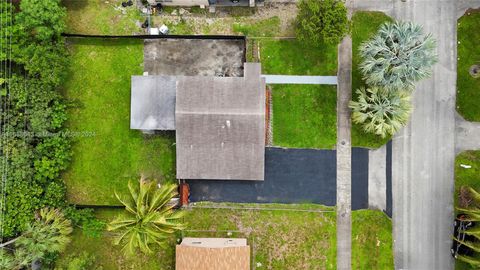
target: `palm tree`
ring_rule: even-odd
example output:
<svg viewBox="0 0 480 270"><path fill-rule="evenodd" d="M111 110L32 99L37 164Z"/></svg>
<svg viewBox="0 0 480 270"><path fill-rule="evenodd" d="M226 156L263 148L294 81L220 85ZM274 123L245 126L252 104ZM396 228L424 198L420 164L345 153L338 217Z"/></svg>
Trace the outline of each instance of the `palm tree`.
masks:
<svg viewBox="0 0 480 270"><path fill-rule="evenodd" d="M28 252L31 257L35 260L41 259L48 253L63 252L70 241L69 236L73 230L70 220L65 218L63 214L59 209L49 208L48 207L39 210L35 222L27 225L26 229L22 234L22 235L15 244L17 249L23 249Z"/></svg>
<svg viewBox="0 0 480 270"><path fill-rule="evenodd" d="M65 218L63 214L59 209L49 208L48 207L39 210L33 223L28 224L21 236L4 243L0 244L0 259L5 259L4 263L12 263L11 259L14 258L13 262L15 266L11 269L19 269L45 257L49 253L55 253L64 251L70 240L69 236L73 230L70 220ZM5 248L10 244L15 244L14 256L9 256Z"/></svg>
<svg viewBox="0 0 480 270"><path fill-rule="evenodd" d="M435 52L436 43L431 35L424 35L422 27L418 25L408 22L397 22L393 23L385 23L373 38L363 43L359 49L363 60L360 65L360 69L367 84L369 85L383 87L389 90L412 90L415 82L428 77L431 75L431 66L437 62L437 56Z"/></svg>
<svg viewBox="0 0 480 270"><path fill-rule="evenodd" d="M410 96L404 91L397 92L393 91L389 91L383 88L373 87L367 89L361 88L356 90L358 101L350 101L349 106L353 112L352 117L353 123L362 124L365 132L377 134L383 138L388 135L392 135L407 123L411 111Z"/></svg>
<svg viewBox="0 0 480 270"><path fill-rule="evenodd" d="M470 201L469 204L464 207L457 207L457 210L461 212L466 215L465 221L472 221L478 224L480 223L480 194L474 189L470 187L463 187L460 189L465 189L468 193ZM470 248L476 252L480 254L480 244L477 242L480 241L480 226L477 226L464 231L468 235L474 236L478 241L463 241L455 238L455 240L464 245ZM461 255L458 255L457 259L458 259L480 268L480 258Z"/></svg>
<svg viewBox="0 0 480 270"><path fill-rule="evenodd" d="M107 230L112 231L120 231L120 234L116 237L115 244L124 243L123 251L128 255L133 255L137 249L145 253L152 253L152 245L160 245L164 244L171 234L178 230L182 230L184 226L180 221L184 215L184 211L174 211L173 206L169 204L170 200L177 195L177 186L174 184L165 184L158 188L156 182L140 180L139 184L131 181L128 184L130 195L122 197L115 193L119 201L125 206L126 214L119 216L107 226Z"/></svg>

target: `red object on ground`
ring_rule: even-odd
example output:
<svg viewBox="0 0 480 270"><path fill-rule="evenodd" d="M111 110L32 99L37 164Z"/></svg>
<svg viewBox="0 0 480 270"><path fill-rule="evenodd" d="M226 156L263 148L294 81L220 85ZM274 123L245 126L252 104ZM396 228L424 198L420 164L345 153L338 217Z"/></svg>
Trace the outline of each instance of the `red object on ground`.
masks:
<svg viewBox="0 0 480 270"><path fill-rule="evenodd" d="M180 190L180 206L187 206L189 201L190 192L189 189L189 185L186 183L181 183L179 188Z"/></svg>

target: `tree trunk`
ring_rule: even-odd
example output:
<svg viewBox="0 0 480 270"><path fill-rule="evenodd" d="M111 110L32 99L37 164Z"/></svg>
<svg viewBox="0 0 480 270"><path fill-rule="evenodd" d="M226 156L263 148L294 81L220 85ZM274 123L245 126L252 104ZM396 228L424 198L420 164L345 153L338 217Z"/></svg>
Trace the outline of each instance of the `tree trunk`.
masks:
<svg viewBox="0 0 480 270"><path fill-rule="evenodd" d="M21 236L18 237L13 239L6 242L0 244L0 248L4 248L4 247L9 245L13 243L18 240Z"/></svg>

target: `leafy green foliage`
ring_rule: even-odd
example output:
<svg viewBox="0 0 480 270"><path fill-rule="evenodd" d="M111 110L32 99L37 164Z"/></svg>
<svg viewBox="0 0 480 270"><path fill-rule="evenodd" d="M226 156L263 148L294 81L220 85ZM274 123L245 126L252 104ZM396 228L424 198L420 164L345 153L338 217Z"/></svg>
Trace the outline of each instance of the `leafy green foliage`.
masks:
<svg viewBox="0 0 480 270"><path fill-rule="evenodd" d="M170 200L177 195L177 185L173 184L165 184L158 188L156 181L147 182L142 179L138 184L132 181L128 184L130 196L121 197L116 194L117 198L125 207L127 214L126 216L119 216L106 227L110 231L119 231L122 233L115 239L115 244L124 243L124 252L129 255L134 255L137 249L145 253L152 253L152 246L164 244L168 237L176 231L184 229L184 225L180 221L186 212L173 210L173 205L169 204Z"/></svg>
<svg viewBox="0 0 480 270"><path fill-rule="evenodd" d="M73 225L78 226L82 228L83 234L89 237L98 238L101 236L106 225L103 221L99 220L95 217L94 210L89 208L78 209L74 207L69 207L65 209L66 215L73 223Z"/></svg>
<svg viewBox="0 0 480 270"><path fill-rule="evenodd" d="M0 255L0 259L5 260L1 263L11 267L1 269L21 269L29 265L34 261L41 260L52 254L62 252L70 241L69 235L73 231L70 220L66 219L63 214L59 209L49 208L44 208L39 210L34 222L28 224L21 236L3 244ZM15 245L15 250L9 247L7 252L6 246Z"/></svg>
<svg viewBox="0 0 480 270"><path fill-rule="evenodd" d="M410 98L407 92L399 91L389 91L383 88L372 87L368 89L362 88L356 90L358 101L351 101L349 105L353 112L352 119L354 123L362 124L365 132L377 134L383 138L388 135L392 135L407 123L411 111Z"/></svg>
<svg viewBox="0 0 480 270"><path fill-rule="evenodd" d="M79 254L75 254L71 255L66 259L67 261L66 265L55 268L57 270L100 270L103 268L95 266L95 262L96 258L95 255L85 252L83 252Z"/></svg>
<svg viewBox="0 0 480 270"><path fill-rule="evenodd" d="M0 168L0 173L6 177L4 189L6 193L5 204L1 205L3 213L1 223L4 237L13 237L25 230L34 219L35 211L46 206L57 207L65 207L65 186L59 175L67 166L71 156L69 139L61 134L66 117L66 105L57 88L65 71L66 59L66 52L61 34L64 27L63 19L65 15L65 11L57 0L36 1L32 0L21 1L20 12L12 12L14 8L6 2L2 4L0 10L2 18L10 18L0 21L2 34L9 37L8 41L12 46L1 46L0 60L7 60L12 67L11 72L1 71L2 85L1 103L7 105L0 108L2 122L0 127L7 135L2 138L5 140L0 149L0 162L9 166ZM8 42L5 38L0 42Z"/></svg>
<svg viewBox="0 0 480 270"><path fill-rule="evenodd" d="M24 250L32 257L32 261L43 258L46 254L51 253L62 252L66 247L70 240L68 236L71 234L72 230L71 221L65 218L63 214L59 209L47 208L39 209L38 215L33 223L29 224L25 230L15 243L16 250Z"/></svg>
<svg viewBox="0 0 480 270"><path fill-rule="evenodd" d="M16 265L15 258L11 253L4 249L0 249L0 269L15 269Z"/></svg>
<svg viewBox="0 0 480 270"><path fill-rule="evenodd" d="M430 34L424 35L422 27L416 24L408 22L396 22L394 23L386 23L381 27L376 36L361 45L359 49L363 60L360 65L360 69L367 84L373 86L383 87L392 90L398 90L413 89L414 83L431 75L431 66L436 63L437 59L435 51L436 43Z"/></svg>
<svg viewBox="0 0 480 270"><path fill-rule="evenodd" d="M352 31L351 29L352 42L352 99L356 100L354 91L362 87L368 87L362 79L362 75L359 69L359 66L361 62L361 57L358 49L361 44L375 35L380 27L386 22L392 21L393 20L382 12L358 11L352 15ZM351 128L352 146L372 148L377 148L385 144L390 140L390 135L382 139L377 135L369 133L365 133L361 125L353 123Z"/></svg>
<svg viewBox="0 0 480 270"><path fill-rule="evenodd" d="M345 35L347 34L349 27L347 15L347 10L343 2L338 0L303 0L298 4L299 10L296 21L296 33L297 37L300 41L319 46L323 43L328 44L338 44Z"/></svg>
<svg viewBox="0 0 480 270"><path fill-rule="evenodd" d="M480 193L471 187L467 186L463 186L462 189L466 189L469 195L471 202L464 208L460 207L456 207L457 211L467 215L469 217L464 220L469 220L474 222L478 224L480 221ZM468 241L464 240L456 239L455 240L464 245L474 250L477 254L480 253L480 245L478 242L480 239L480 229L478 226L469 229L465 231L465 234L475 237L476 241ZM459 255L458 259L476 268L480 267L480 256L469 256Z"/></svg>

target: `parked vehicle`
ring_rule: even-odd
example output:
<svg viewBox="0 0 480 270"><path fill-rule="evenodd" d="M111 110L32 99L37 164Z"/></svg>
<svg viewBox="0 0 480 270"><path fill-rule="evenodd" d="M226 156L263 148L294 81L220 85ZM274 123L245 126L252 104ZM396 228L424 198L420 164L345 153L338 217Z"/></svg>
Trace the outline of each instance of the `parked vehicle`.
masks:
<svg viewBox="0 0 480 270"><path fill-rule="evenodd" d="M454 258L457 258L458 255L471 255L474 251L471 249L458 241L474 241L475 237L472 236L465 233L465 231L475 226L475 222L469 221L467 220L468 216L464 214L458 214L454 221L453 241L451 249L451 253Z"/></svg>

